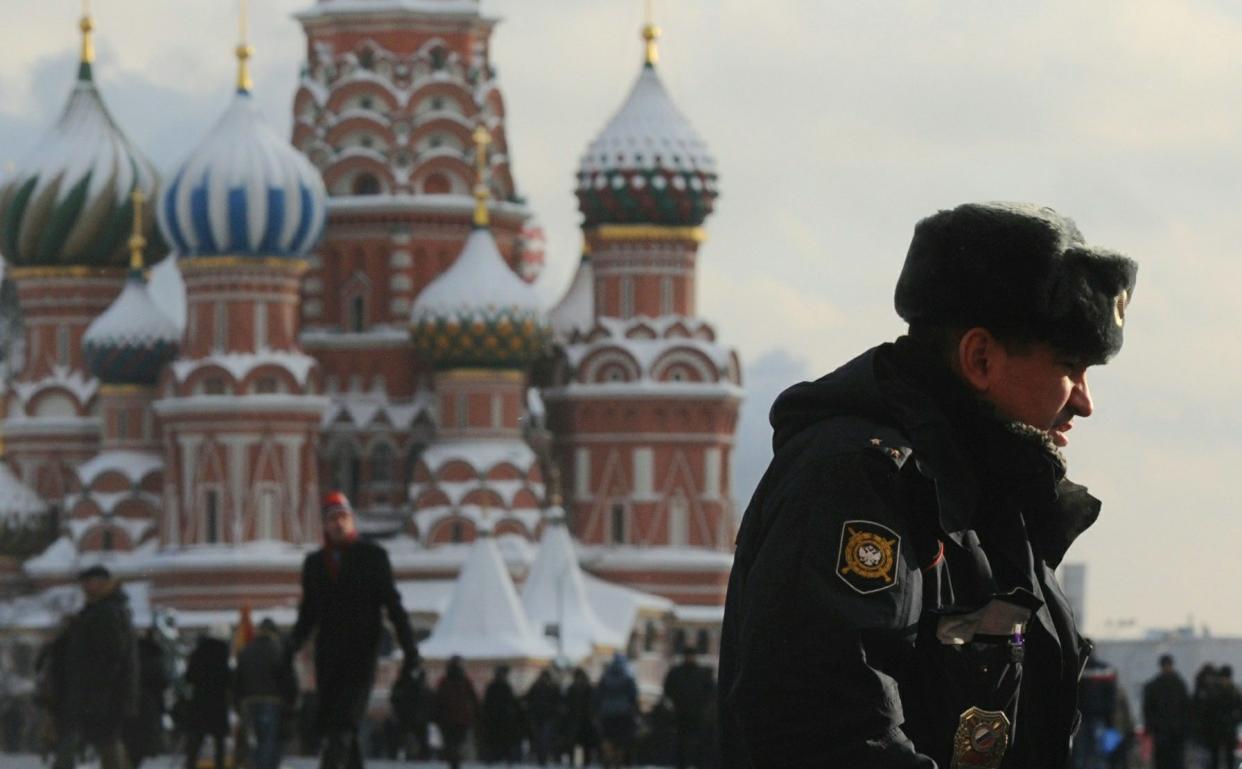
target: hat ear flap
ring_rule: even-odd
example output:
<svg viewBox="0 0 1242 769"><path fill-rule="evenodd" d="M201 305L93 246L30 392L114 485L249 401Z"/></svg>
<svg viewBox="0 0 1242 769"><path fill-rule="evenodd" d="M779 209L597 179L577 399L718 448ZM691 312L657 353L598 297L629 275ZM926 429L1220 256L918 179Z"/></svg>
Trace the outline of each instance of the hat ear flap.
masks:
<svg viewBox="0 0 1242 769"><path fill-rule="evenodd" d="M1138 266L1131 260L1117 253L1099 249L1073 248L1066 251L1062 258L1058 278L1049 298L1048 309L1053 328L1051 343L1062 350L1085 358L1092 363L1104 363L1119 351L1124 341L1125 312L1132 297Z"/></svg>

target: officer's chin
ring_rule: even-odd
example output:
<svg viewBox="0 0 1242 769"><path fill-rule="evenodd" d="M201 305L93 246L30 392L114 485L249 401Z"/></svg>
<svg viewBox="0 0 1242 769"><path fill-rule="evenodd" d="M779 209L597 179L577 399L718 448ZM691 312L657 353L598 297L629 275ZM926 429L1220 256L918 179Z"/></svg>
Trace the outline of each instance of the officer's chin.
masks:
<svg viewBox="0 0 1242 769"><path fill-rule="evenodd" d="M1069 445L1069 440L1066 434L1072 427L1070 423L1066 423L1052 427L1048 432L1054 444L1059 448L1063 448Z"/></svg>

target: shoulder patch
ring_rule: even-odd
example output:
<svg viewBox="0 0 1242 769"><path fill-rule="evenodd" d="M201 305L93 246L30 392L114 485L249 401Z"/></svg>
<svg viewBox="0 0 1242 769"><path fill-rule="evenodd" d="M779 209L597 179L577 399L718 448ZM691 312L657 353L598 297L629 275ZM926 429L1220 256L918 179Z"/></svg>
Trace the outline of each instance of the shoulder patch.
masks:
<svg viewBox="0 0 1242 769"><path fill-rule="evenodd" d="M861 594L876 593L893 587L897 582L896 565L900 536L889 528L875 522L862 520L848 520L843 523L836 569L838 576L855 591Z"/></svg>

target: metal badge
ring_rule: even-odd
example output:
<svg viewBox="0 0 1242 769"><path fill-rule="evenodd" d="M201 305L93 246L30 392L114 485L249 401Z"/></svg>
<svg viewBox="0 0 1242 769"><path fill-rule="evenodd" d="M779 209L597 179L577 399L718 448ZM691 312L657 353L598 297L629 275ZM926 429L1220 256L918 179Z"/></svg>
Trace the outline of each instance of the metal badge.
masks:
<svg viewBox="0 0 1242 769"><path fill-rule="evenodd" d="M951 769L996 769L1000 766L1009 744L1011 725L1007 715L1001 711L990 711L972 707L962 713L954 739L954 748Z"/></svg>

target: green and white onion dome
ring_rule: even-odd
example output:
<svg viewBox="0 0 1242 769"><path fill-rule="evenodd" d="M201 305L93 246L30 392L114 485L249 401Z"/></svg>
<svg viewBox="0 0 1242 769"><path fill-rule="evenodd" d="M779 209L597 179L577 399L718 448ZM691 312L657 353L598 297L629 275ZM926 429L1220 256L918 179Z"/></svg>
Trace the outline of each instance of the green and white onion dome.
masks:
<svg viewBox="0 0 1242 769"><path fill-rule="evenodd" d="M132 384L150 386L156 384L162 368L176 357L181 334L176 324L157 305L140 270L132 270L119 296L106 310L89 325L83 339L83 355L92 373L107 384Z"/></svg>
<svg viewBox="0 0 1242 769"><path fill-rule="evenodd" d="M326 217L326 193L321 177L307 159L271 129L262 117L249 90L239 89L227 110L199 147L191 154L165 188L158 209L159 224L166 240L180 256L303 257L320 241Z"/></svg>
<svg viewBox="0 0 1242 769"><path fill-rule="evenodd" d="M155 201L158 178L153 167L121 132L104 103L92 77L90 64L83 62L67 105L58 121L0 187L0 252L15 266L59 267L64 266L121 267L127 263L126 244L133 215L132 191L141 189L147 201ZM149 224L144 235L151 240L155 228ZM149 223L155 219L148 215L143 220ZM144 205L151 213L151 203Z"/></svg>
<svg viewBox="0 0 1242 769"><path fill-rule="evenodd" d="M717 193L716 163L702 140L671 99L652 64L646 64L625 102L583 155L577 173L576 192L585 227L610 224L640 224L674 226L700 226L712 210Z"/></svg>
<svg viewBox="0 0 1242 769"><path fill-rule="evenodd" d="M490 231L484 227L476 227L471 233L455 263L423 290L416 300L411 314L411 333L415 350L438 369L473 367L494 368L523 368L546 352L550 339L550 329L535 289L520 278L505 262Z"/></svg>

